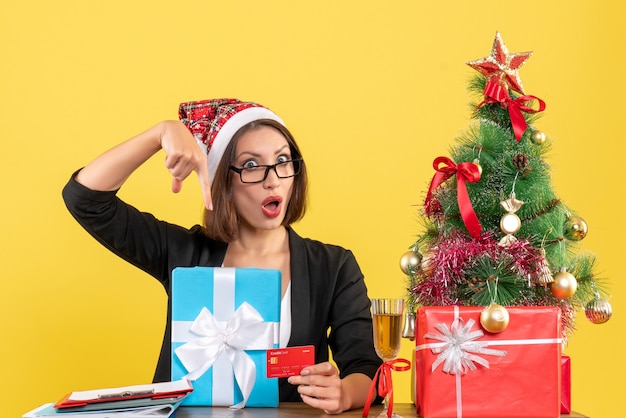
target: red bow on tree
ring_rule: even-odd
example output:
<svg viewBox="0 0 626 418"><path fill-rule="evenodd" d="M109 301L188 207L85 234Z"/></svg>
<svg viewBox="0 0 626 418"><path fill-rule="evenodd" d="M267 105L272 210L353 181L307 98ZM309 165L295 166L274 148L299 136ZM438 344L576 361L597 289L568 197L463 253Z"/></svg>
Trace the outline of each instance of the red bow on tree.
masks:
<svg viewBox="0 0 626 418"><path fill-rule="evenodd" d="M425 210L427 215L431 215L433 212L432 206L433 194L436 188L451 176L456 174L457 186L457 199L460 212L466 228L472 237L479 238L481 233L482 227L475 213L467 191L466 182L476 182L480 180L480 171L476 164L468 162L462 162L457 166L450 158L439 156L433 162L433 167L436 171L429 188L425 203ZM443 167L438 167L442 163L447 165Z"/></svg>
<svg viewBox="0 0 626 418"><path fill-rule="evenodd" d="M489 80L486 85L484 90L485 100L476 107L479 108L484 104L499 103L508 110L512 126L516 140L519 142L527 128L527 124L522 112L531 113L536 113L545 110L546 105L544 101L532 95L523 95L514 100L510 96L506 86L493 80ZM537 100L539 104L539 109L534 109L526 104L527 102Z"/></svg>

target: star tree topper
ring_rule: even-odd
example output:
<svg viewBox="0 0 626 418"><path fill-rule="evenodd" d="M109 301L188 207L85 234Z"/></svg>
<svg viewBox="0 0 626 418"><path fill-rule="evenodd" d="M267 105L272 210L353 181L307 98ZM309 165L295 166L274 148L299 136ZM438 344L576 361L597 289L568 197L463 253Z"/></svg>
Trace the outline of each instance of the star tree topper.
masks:
<svg viewBox="0 0 626 418"><path fill-rule="evenodd" d="M490 56L480 59L468 62L467 64L484 75L487 79L488 84L494 82L508 88L521 94L525 94L518 72L519 69L533 53L531 52L513 53L509 53L499 33L497 31Z"/></svg>

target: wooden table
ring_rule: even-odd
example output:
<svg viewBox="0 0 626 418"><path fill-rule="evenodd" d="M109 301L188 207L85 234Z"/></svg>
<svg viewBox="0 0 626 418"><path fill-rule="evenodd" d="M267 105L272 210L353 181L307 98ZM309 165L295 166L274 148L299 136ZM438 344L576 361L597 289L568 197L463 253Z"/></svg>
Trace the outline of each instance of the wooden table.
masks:
<svg viewBox="0 0 626 418"><path fill-rule="evenodd" d="M180 407L176 413L176 418L225 418L229 417L236 418L288 418L311 417L332 417L319 410L311 408L302 403L281 403L279 408L246 408L239 410L231 410L225 407ZM417 417L415 406L410 403L394 404L394 411L404 417ZM362 408L350 411L346 411L340 415L334 415L334 417L362 417ZM586 416L575 412L569 414L562 414L560 418L590 418ZM382 410L382 406L375 406L370 409L369 418L374 417Z"/></svg>

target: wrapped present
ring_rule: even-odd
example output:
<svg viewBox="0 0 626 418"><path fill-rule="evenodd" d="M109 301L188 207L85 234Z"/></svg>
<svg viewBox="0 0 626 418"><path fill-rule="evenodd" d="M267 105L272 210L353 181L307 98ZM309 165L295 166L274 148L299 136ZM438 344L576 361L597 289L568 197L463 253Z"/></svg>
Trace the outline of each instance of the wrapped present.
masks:
<svg viewBox="0 0 626 418"><path fill-rule="evenodd" d="M560 309L553 307L507 307L510 318L508 328L496 334L485 332L479 323L482 307L435 306L419 308L416 327L415 370L415 400L417 411L422 418L557 418L560 414L561 374L561 326Z"/></svg>
<svg viewBox="0 0 626 418"><path fill-rule="evenodd" d="M563 355L561 359L561 408L560 412L563 414L569 414L571 411L571 360L569 356Z"/></svg>
<svg viewBox="0 0 626 418"><path fill-rule="evenodd" d="M230 406L238 409L245 406L264 407L278 407L278 379L266 377L266 350L278 347L281 291L281 274L277 270L193 267L175 269L172 274L172 362L171 371L172 379L187 378L193 382L194 392L184 400L183 405L208 406Z"/></svg>

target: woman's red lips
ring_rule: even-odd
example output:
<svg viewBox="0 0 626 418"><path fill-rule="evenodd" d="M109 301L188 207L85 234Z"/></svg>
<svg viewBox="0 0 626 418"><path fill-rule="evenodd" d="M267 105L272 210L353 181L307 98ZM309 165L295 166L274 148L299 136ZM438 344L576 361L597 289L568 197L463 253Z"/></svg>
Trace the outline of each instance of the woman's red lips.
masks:
<svg viewBox="0 0 626 418"><path fill-rule="evenodd" d="M274 218L280 215L281 210L282 196L270 196L262 201L262 210L265 216L272 218Z"/></svg>

